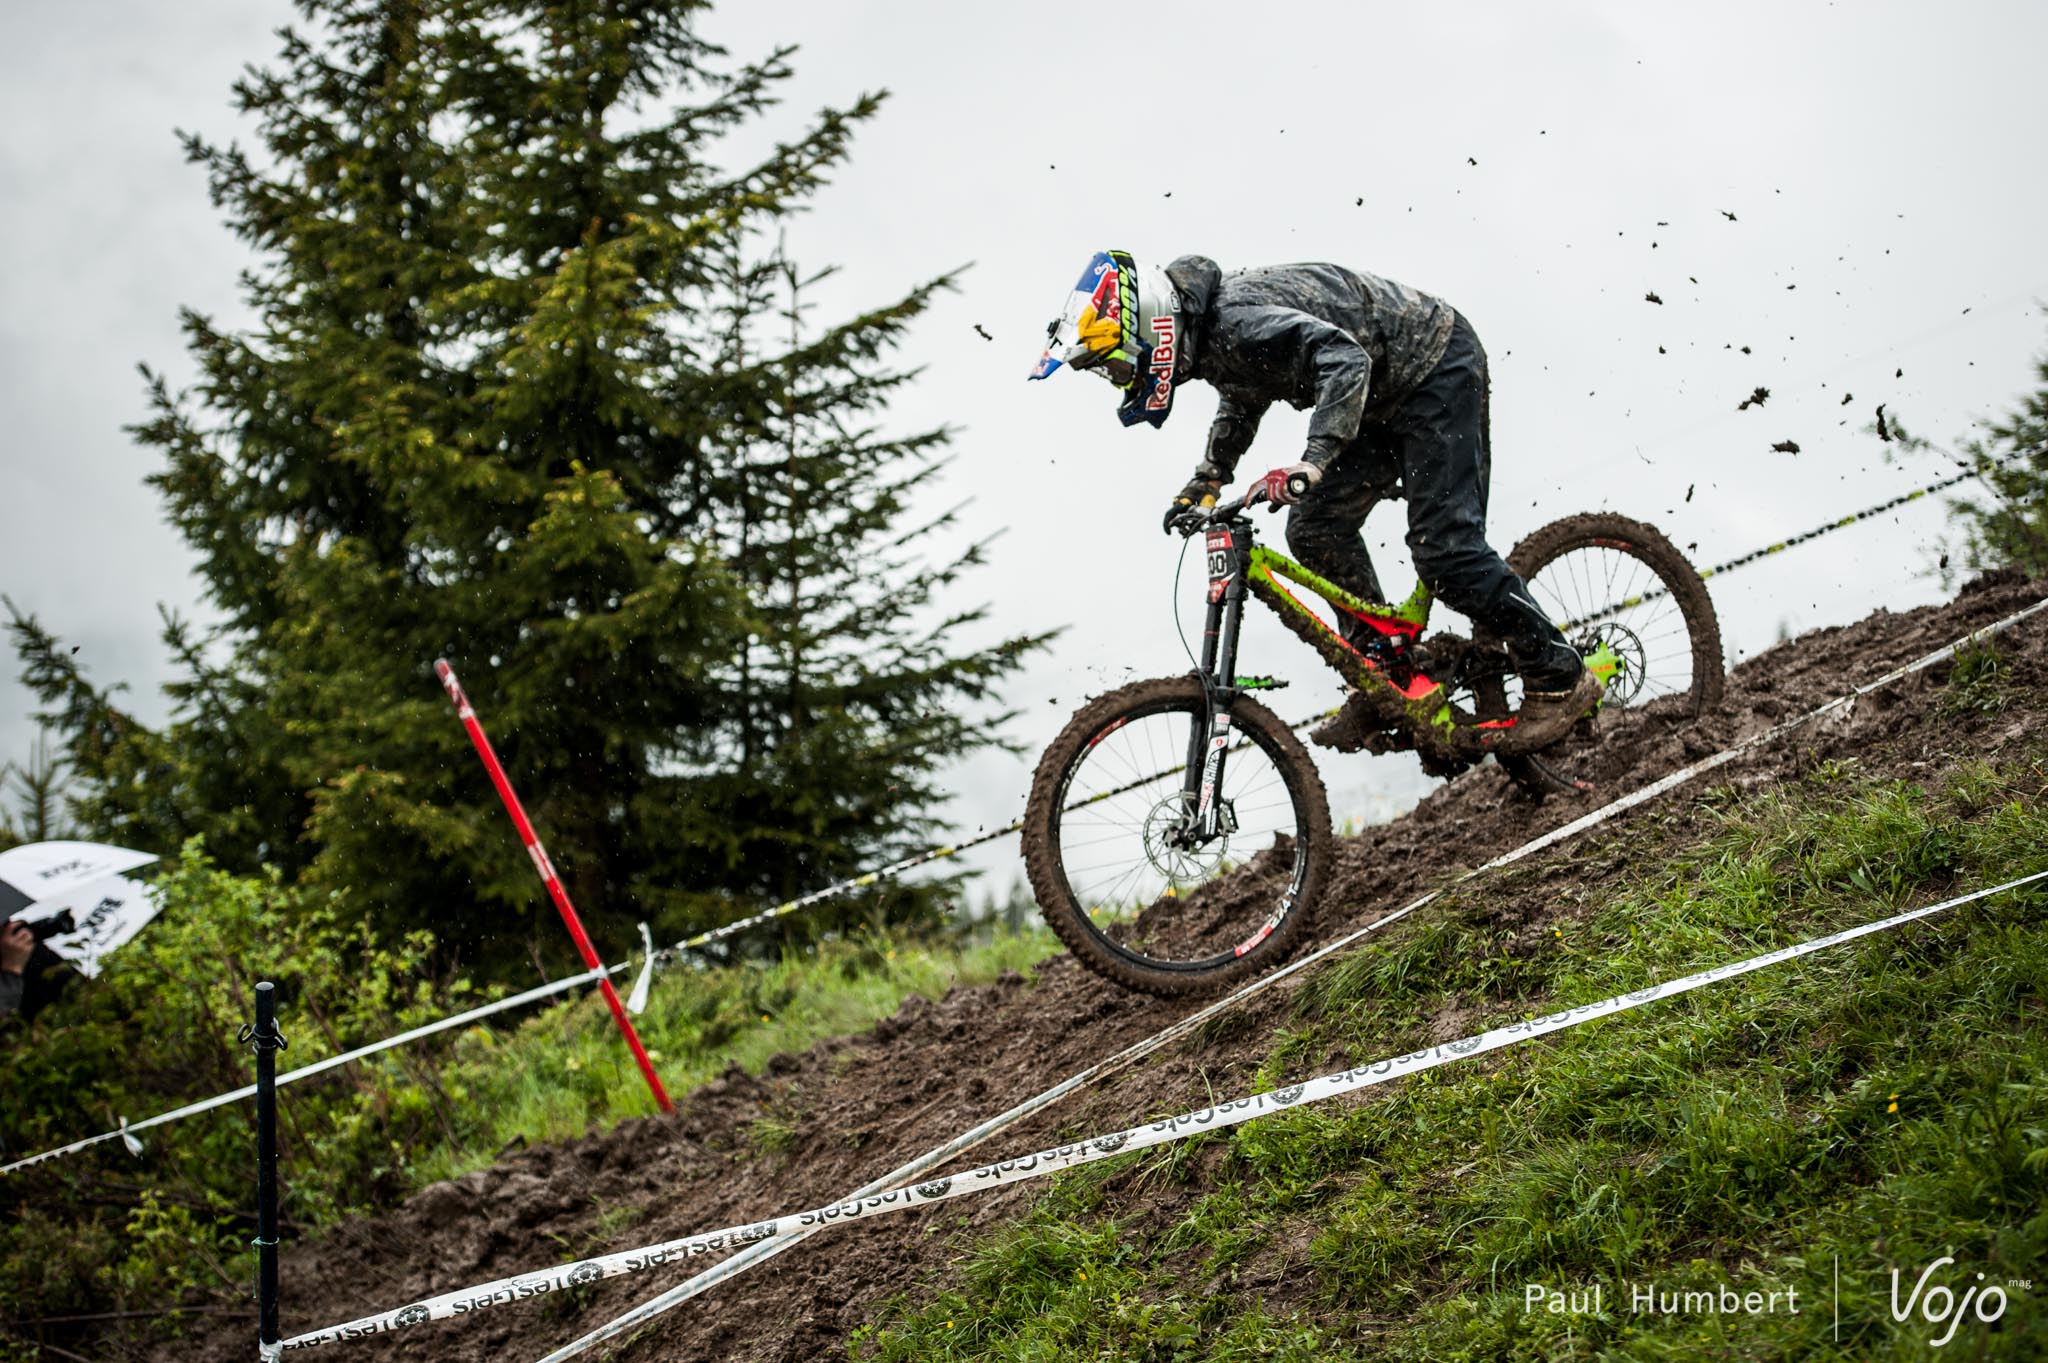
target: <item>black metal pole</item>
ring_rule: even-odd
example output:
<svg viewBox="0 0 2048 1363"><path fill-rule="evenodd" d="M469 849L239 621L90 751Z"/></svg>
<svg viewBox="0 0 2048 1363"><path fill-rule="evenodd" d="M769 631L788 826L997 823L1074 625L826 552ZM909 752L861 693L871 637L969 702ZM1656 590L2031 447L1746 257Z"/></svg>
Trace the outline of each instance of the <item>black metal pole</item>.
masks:
<svg viewBox="0 0 2048 1363"><path fill-rule="evenodd" d="M255 1051L257 1072L256 1113L258 1138L257 1247L258 1254L259 1358L276 1358L280 1341L277 1188L276 1175L277 1151L275 1084L275 1053L287 1045L276 1024L274 986L268 981L256 985L256 1022L242 1034Z"/></svg>

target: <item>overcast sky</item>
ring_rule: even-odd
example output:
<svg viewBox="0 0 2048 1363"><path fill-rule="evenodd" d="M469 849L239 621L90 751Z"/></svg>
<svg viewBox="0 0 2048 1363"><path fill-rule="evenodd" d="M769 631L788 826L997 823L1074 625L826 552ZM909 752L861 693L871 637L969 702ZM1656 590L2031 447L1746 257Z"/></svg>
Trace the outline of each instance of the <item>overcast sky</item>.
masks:
<svg viewBox="0 0 2048 1363"><path fill-rule="evenodd" d="M1555 516L1605 506L1655 521L1702 563L1722 561L1943 475L1938 456L1891 464L1868 425L1877 402L1945 444L2010 404L2046 343L2048 188L2041 176L2048 8L2034 3L1467 4L1186 4L1145 12L1002 5L756 1L712 15L707 32L743 57L799 42L788 105L732 154L870 88L894 92L835 183L789 233L800 261L841 266L815 316L839 316L969 261L965 284L924 319L903 358L926 372L895 410L902 427L957 426L956 459L932 505L968 498L967 530L1003 536L959 599L993 604L991 634L1069 627L1058 648L1015 684L1013 737L1034 755L1089 689L1186 668L1168 605L1179 544L1159 535L1158 516L1200 452L1214 393L1192 386L1163 430L1119 428L1108 388L1081 376L1024 384L1048 320L1092 251L1116 246L1157 262L1191 251L1234 265L1329 259L1439 293L1473 320L1494 362L1493 536L1500 550ZM204 615L190 559L142 483L154 460L123 433L144 411L137 361L188 378L176 315L186 305L235 325L244 252L221 225L173 130L242 138L228 89L243 64L269 62L290 7L272 0L73 0L6 11L0 42L0 590L77 646L96 679L129 683L138 712L161 717L158 606ZM1945 515L1929 502L1713 581L1731 662L1793 632L1940 598L1931 572ZM1324 756L1338 814L1372 813L1423 784L1404 760ZM966 763L953 812L968 832L1019 812L1031 757ZM1247 666L1300 679L1282 710L1306 715L1335 694L1308 651L1263 619L1247 632ZM1246 472L1298 458L1304 415L1269 418ZM0 758L27 752L30 700L10 678L0 689ZM1390 591L1410 582L1395 505L1368 527ZM1772 390L1765 407L1735 410L1756 385ZM979 862L1009 876L1014 847Z"/></svg>

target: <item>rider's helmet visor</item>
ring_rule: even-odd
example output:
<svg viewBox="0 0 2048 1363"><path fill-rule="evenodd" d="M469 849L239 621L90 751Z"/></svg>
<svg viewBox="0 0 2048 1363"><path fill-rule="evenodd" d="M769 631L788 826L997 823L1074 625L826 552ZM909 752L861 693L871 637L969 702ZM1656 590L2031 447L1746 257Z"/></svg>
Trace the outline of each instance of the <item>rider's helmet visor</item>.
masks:
<svg viewBox="0 0 2048 1363"><path fill-rule="evenodd" d="M1131 349L1129 323L1135 320L1135 281L1128 257L1118 258L1122 253L1097 252L1070 294L1060 316L1048 327L1048 344L1028 377L1039 380L1049 376L1064 364L1078 371L1097 372L1119 389L1129 387L1137 372L1137 359Z"/></svg>

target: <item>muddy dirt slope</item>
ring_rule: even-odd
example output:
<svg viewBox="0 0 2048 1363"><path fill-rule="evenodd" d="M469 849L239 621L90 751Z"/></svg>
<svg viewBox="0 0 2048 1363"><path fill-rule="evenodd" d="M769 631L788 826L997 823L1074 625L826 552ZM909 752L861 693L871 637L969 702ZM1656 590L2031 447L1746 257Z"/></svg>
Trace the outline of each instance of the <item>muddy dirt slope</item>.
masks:
<svg viewBox="0 0 2048 1363"><path fill-rule="evenodd" d="M674 1117L644 1119L566 1146L512 1152L492 1168L423 1191L387 1215L339 1227L320 1241L287 1245L283 1278L287 1335L518 1271L825 1203L1116 1050L1144 1038L1198 1006L1126 994L1058 956L1031 983L1015 976L929 1002L915 999L870 1034L775 1058L760 1078L736 1071L685 1098ZM2048 595L2048 584L2004 576L1977 581L1947 606L1872 618L1788 641L1735 670L1723 706L1695 723L1629 716L1606 747L1599 793L1532 802L1489 766L1442 786L1406 817L1341 843L1338 880L1315 933L1324 941L1603 802L1807 709ZM615 1356L646 1363L843 1358L846 1338L879 1300L940 1276L957 1250L955 1231L1000 1223L1037 1194L1025 1188L831 1230L669 1314ZM2000 645L2040 700L2000 716L1937 720L1926 700L1942 669L1907 679L1714 774L1714 782L1768 783L1825 758L1853 755L1871 768L1909 773L1948 752L1992 754L2042 719L2048 691L2048 612L2018 627ZM1288 1010L1292 982L1253 1001L1238 1024L1212 1028L1000 1135L963 1166L1206 1102L1245 1087ZM339 1360L532 1360L707 1265L702 1261L317 1352ZM1543 855L1548 885L1595 884L1622 862L1642 821L1680 818L1698 789L1688 786ZM223 1320L155 1355L161 1359L241 1360L252 1356L254 1324ZM793 1142L767 1151L748 1132L764 1115L795 1127Z"/></svg>

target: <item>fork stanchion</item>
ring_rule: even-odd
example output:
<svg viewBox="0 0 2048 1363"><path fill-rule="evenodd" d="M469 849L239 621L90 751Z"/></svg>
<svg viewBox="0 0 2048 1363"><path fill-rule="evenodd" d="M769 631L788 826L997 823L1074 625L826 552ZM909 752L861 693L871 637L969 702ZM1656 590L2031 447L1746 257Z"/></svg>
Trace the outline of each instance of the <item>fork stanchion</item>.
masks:
<svg viewBox="0 0 2048 1363"><path fill-rule="evenodd" d="M254 1243L258 1253L256 1294L259 1310L259 1360L271 1360L280 1357L278 1231L276 1166L277 1162L275 1055L288 1044L276 1025L274 985L266 980L256 986L255 1021L243 1029L241 1039L253 1048L256 1058L256 1116L258 1143L257 1232Z"/></svg>

